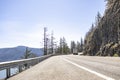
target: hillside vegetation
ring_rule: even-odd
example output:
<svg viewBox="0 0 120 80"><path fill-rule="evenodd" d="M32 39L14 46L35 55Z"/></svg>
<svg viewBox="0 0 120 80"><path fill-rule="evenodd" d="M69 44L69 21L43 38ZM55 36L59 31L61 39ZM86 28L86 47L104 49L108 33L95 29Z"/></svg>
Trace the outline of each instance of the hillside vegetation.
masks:
<svg viewBox="0 0 120 80"><path fill-rule="evenodd" d="M89 55L93 56L97 55L104 56L112 56L116 55L120 56L120 0L105 0L107 1L105 13L104 11L104 14L102 18L98 12L98 14L96 18L96 20L95 25L92 25L92 26L88 33L86 34L84 48L84 55Z"/></svg>
<svg viewBox="0 0 120 80"><path fill-rule="evenodd" d="M1 48L0 51L0 62L9 61L14 60L18 60L24 58L26 50L26 46L17 46L19 47L7 48ZM32 51L30 52L37 56L42 56L43 54L43 49L41 48L42 49L36 48L30 48L28 49ZM32 57L32 56L31 55L31 57Z"/></svg>

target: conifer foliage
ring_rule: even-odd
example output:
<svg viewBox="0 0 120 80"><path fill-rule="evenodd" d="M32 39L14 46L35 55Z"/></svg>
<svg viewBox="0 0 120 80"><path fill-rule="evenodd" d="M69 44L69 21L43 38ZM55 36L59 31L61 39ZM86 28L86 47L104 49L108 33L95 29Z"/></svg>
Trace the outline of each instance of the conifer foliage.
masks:
<svg viewBox="0 0 120 80"><path fill-rule="evenodd" d="M120 56L120 42L119 44L120 40L119 42L120 38L120 18L119 20L120 16L120 0L106 0L107 2L106 6L107 5L104 15L101 18L100 13L98 13L95 21L95 23L94 25L93 23L91 28L86 35L84 43L85 43L84 46L84 55L88 55L95 56L93 55L108 56L114 56L112 55L116 54Z"/></svg>

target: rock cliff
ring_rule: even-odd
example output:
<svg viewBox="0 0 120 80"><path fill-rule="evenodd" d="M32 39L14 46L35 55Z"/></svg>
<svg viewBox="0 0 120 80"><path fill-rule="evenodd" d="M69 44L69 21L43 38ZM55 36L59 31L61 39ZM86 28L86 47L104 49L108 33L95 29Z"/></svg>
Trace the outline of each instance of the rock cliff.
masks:
<svg viewBox="0 0 120 80"><path fill-rule="evenodd" d="M120 0L107 0L107 5L104 15L100 20L97 26L95 26L95 28L91 31L89 33L86 37L85 39L84 52L85 55L89 55L94 56L94 55L109 56L114 56L116 53L119 57L120 55Z"/></svg>

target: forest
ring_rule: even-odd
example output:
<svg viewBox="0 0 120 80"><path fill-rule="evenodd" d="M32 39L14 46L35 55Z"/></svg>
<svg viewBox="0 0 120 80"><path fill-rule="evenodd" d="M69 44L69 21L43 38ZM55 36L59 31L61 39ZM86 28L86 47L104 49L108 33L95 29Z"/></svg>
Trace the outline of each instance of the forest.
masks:
<svg viewBox="0 0 120 80"><path fill-rule="evenodd" d="M45 27L44 32L44 51L45 55L49 53L53 53L53 51L58 54L66 54L73 53L73 49L77 49L77 52L83 52L83 55L96 56L120 56L120 0L105 0L106 2L106 8L103 16L101 16L100 12L98 12L94 23L92 23L90 30L87 32L85 37L83 41L82 37L81 40L76 42L75 41L71 41L71 43L69 47L66 41L65 37L60 38L58 46L56 43L55 45L53 34L51 34L51 39L47 38L46 29ZM55 50L53 50L54 48L55 46Z"/></svg>

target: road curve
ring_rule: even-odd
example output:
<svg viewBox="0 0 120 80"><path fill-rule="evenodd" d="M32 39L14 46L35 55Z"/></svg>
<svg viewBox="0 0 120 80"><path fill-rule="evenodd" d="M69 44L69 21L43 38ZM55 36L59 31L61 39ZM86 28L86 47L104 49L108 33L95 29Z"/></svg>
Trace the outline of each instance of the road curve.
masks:
<svg viewBox="0 0 120 80"><path fill-rule="evenodd" d="M99 73L114 79L115 80L120 80L120 58L118 57L104 57L90 56L76 56L71 55L67 56L64 56L64 57L73 62L79 65L84 66L84 67Z"/></svg>
<svg viewBox="0 0 120 80"><path fill-rule="evenodd" d="M102 77L92 73L79 67L77 67L79 66L81 66L91 70L95 72L99 73L108 77L112 79L119 80L120 80L120 58L104 57L97 57L83 56L75 55L77 56L73 55L62 55L60 56L54 56L45 60L38 64L25 71L24 71L21 73L8 79L9 80L104 80L106 79ZM69 62L73 62L71 63ZM73 65L72 63L73 63L74 63ZM79 65L77 66L75 66L77 65ZM75 65L74 64L77 64Z"/></svg>

